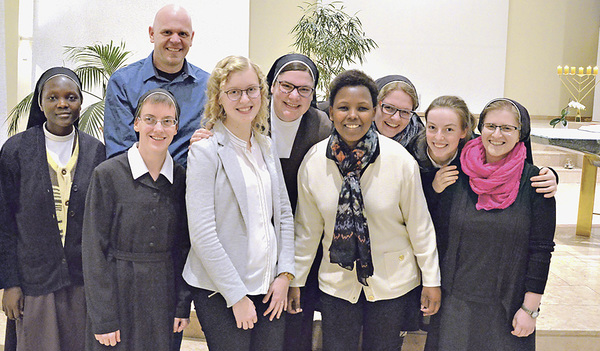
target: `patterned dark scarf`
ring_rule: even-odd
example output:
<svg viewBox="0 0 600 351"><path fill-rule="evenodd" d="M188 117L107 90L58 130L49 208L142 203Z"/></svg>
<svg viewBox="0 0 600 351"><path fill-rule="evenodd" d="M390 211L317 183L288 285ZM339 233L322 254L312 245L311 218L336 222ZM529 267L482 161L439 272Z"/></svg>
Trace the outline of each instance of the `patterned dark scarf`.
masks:
<svg viewBox="0 0 600 351"><path fill-rule="evenodd" d="M423 124L417 114L413 114L408 125L399 133L392 138L394 140L402 145L402 146L407 147L410 142L422 131L425 129Z"/></svg>
<svg viewBox="0 0 600 351"><path fill-rule="evenodd" d="M360 183L360 178L367 166L375 161L379 154L379 148L378 137L373 126L367 132L358 142L355 148L351 149L341 138L335 128L329 140L326 157L334 161L343 177L343 181L339 197L333 237L330 249L330 262L338 264L345 269L352 270L356 261L357 278L360 283L367 286L367 278L373 275L374 270L371 256L370 239L367 221L364 211L364 206Z"/></svg>

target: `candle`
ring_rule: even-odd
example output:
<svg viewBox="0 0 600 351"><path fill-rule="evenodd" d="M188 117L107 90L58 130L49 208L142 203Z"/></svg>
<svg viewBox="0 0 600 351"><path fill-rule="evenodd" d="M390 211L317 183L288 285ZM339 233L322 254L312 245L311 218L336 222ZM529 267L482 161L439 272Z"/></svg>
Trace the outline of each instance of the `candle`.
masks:
<svg viewBox="0 0 600 351"><path fill-rule="evenodd" d="M593 69L593 74L596 75L598 74L598 66L595 66Z"/></svg>
<svg viewBox="0 0 600 351"><path fill-rule="evenodd" d="M586 69L586 74L588 75L592 74L592 67L590 66L589 65Z"/></svg>
<svg viewBox="0 0 600 351"><path fill-rule="evenodd" d="M583 67L580 66L578 69L578 74L583 74Z"/></svg>
<svg viewBox="0 0 600 351"><path fill-rule="evenodd" d="M563 71L562 65L561 67L560 64L557 68L557 73L558 75L562 75Z"/></svg>
<svg viewBox="0 0 600 351"><path fill-rule="evenodd" d="M570 66L566 65L564 67L564 74L569 74L569 67Z"/></svg>
<svg viewBox="0 0 600 351"><path fill-rule="evenodd" d="M571 66L570 69L570 73L572 74L576 74L576 68L575 66Z"/></svg>

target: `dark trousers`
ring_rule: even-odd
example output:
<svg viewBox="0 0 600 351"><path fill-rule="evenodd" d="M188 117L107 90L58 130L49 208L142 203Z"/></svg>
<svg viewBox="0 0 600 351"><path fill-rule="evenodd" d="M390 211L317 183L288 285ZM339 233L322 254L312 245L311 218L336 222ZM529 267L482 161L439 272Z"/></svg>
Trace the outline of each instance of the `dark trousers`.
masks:
<svg viewBox="0 0 600 351"><path fill-rule="evenodd" d="M310 271L305 285L301 290L301 307L303 312L296 314L287 314L286 319L284 349L286 351L312 351L312 337L314 313L315 310L320 310L320 297L321 293L318 286L318 272L322 256L322 245L320 245Z"/></svg>
<svg viewBox="0 0 600 351"><path fill-rule="evenodd" d="M16 325L15 320L13 320L7 319L6 323L6 327L5 342L4 351L16 351L17 343L16 329Z"/></svg>
<svg viewBox="0 0 600 351"><path fill-rule="evenodd" d="M212 351L260 351L267 350L272 351L283 350L283 346L285 322L285 312L280 319L276 318L269 322L269 315L263 316L270 301L265 304L261 301L265 295L248 296L254 304L257 312L258 320L253 329L245 330L237 327L232 309L227 307L225 299L218 293L210 296L214 292L203 289L194 289L194 304L199 321L206 337L208 348Z"/></svg>
<svg viewBox="0 0 600 351"><path fill-rule="evenodd" d="M359 349L359 340L362 328L363 333L362 350L377 351L390 350L397 351L401 350L402 344L401 332L407 303L406 295L398 298L373 302L368 302L362 292L357 304L353 304L345 300L322 293L321 298L322 327L323 335L323 351L350 351Z"/></svg>
<svg viewBox="0 0 600 351"><path fill-rule="evenodd" d="M179 351L181 346L183 334L183 332L179 332L181 333L174 333L173 336L171 346L171 351Z"/></svg>

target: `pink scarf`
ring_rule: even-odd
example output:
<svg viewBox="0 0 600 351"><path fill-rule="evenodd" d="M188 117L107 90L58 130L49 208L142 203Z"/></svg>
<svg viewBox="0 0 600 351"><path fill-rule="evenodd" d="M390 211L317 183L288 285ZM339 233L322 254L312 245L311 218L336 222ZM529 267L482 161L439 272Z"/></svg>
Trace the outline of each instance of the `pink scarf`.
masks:
<svg viewBox="0 0 600 351"><path fill-rule="evenodd" d="M515 146L505 158L499 161L492 163L485 163L486 156L481 137L466 142L460 157L462 169L465 174L469 176L469 182L472 190L479 195L476 209L481 210L504 209L510 206L516 199L524 166L524 161L526 157L526 148L523 142L518 142Z"/></svg>

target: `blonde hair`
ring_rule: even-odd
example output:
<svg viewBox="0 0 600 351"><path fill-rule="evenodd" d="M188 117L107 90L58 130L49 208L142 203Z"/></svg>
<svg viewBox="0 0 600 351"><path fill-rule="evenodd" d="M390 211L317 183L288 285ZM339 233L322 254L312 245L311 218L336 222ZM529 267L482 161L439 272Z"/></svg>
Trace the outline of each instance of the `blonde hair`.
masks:
<svg viewBox="0 0 600 351"><path fill-rule="evenodd" d="M485 117L489 112L496 110L504 110L509 112L513 114L519 126L521 125L520 114L518 110L513 103L507 100L497 100L488 104L484 109L480 115L480 119L481 123L484 123Z"/></svg>
<svg viewBox="0 0 600 351"><path fill-rule="evenodd" d="M258 65L254 63L247 58L240 56L228 56L218 62L208 80L207 85L207 102L205 106L205 115L203 119L203 124L214 123L219 120L223 121L226 117L225 110L219 101L221 90L232 73L239 72L252 68L257 75L259 82L261 102L260 108L253 122L252 128L254 132L267 135L269 128L268 120L269 116L268 91L265 78Z"/></svg>
<svg viewBox="0 0 600 351"><path fill-rule="evenodd" d="M447 96L441 96L433 100L425 112L425 120L427 120L428 115L431 110L438 108L448 108L455 112L459 116L461 123L462 129L467 131L466 137L463 139L466 141L471 139L475 126L475 118L469 110L467 105L464 100L459 97L446 95Z"/></svg>
<svg viewBox="0 0 600 351"><path fill-rule="evenodd" d="M413 86L403 81L394 81L387 84L380 89L377 99L379 103L391 92L395 90L400 90L404 92L410 96L413 104L412 109L414 110L418 107L419 103L418 97L416 91Z"/></svg>

